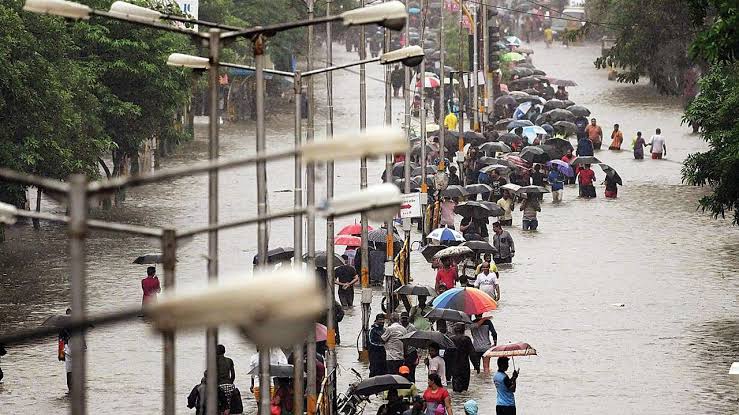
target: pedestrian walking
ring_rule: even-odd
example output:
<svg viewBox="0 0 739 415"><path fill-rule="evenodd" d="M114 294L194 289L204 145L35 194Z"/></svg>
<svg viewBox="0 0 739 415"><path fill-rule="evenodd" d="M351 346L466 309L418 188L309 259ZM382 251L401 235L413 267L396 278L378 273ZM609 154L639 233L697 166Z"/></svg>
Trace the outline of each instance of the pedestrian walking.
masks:
<svg viewBox="0 0 739 415"><path fill-rule="evenodd" d="M348 256L343 254L342 256L347 263L336 268L334 273L335 275L335 283L337 286L337 294L342 307L347 308L353 307L354 293L354 287L359 281L359 277L355 268L351 265L349 265Z"/></svg>
<svg viewBox="0 0 739 415"><path fill-rule="evenodd" d="M415 373L419 357L417 348L412 346L406 346L404 353L404 365L400 367L401 373L404 367L409 370L406 377L412 382L415 382ZM416 328L410 321L410 316L408 312L405 311L400 314L400 323L406 331L407 335L418 330Z"/></svg>
<svg viewBox="0 0 739 415"><path fill-rule="evenodd" d="M497 362L498 370L493 377L493 381L497 391L496 406L496 415L515 415L516 413L515 399L514 395L516 390L516 382L519 374L519 370L515 370L510 378L506 372L509 367L509 358L505 357L500 357Z"/></svg>
<svg viewBox="0 0 739 415"><path fill-rule="evenodd" d="M505 178L503 178L497 170L493 170L490 176L490 180L486 183L492 187L492 191L490 197L490 201L497 202L502 196L503 191L502 187L508 183Z"/></svg>
<svg viewBox="0 0 739 415"><path fill-rule="evenodd" d="M594 144L586 134L585 136L579 137L578 140L577 150L576 152L577 156L594 156Z"/></svg>
<svg viewBox="0 0 739 415"><path fill-rule="evenodd" d="M400 69L400 65L395 65L394 69L392 70L390 78L391 78L391 83L393 91L393 97L398 99L399 91L403 88L404 80L404 71Z"/></svg>
<svg viewBox="0 0 739 415"><path fill-rule="evenodd" d="M535 194L529 194L523 201L519 209L523 211L522 226L522 230L537 230L538 224L537 213L541 211L540 196Z"/></svg>
<svg viewBox="0 0 739 415"><path fill-rule="evenodd" d="M447 379L446 372L446 362L439 354L440 349L438 344L433 343L428 346L428 357L426 358L426 362L427 368L429 375L434 374L438 375L440 377L438 385L443 386L447 386L446 379Z"/></svg>
<svg viewBox="0 0 739 415"><path fill-rule="evenodd" d="M553 203L559 203L562 201L564 185L565 181L565 177L553 164L547 178L551 190Z"/></svg>
<svg viewBox="0 0 739 415"><path fill-rule="evenodd" d="M651 155L652 159L661 159L667 155L667 148L666 143L664 137L662 137L660 128L657 128L655 133L650 139L649 147L650 145Z"/></svg>
<svg viewBox="0 0 739 415"><path fill-rule="evenodd" d="M596 192L593 184L596 179L595 175L589 164L585 164L578 174L579 192L580 197L587 198L596 198Z"/></svg>
<svg viewBox="0 0 739 415"><path fill-rule="evenodd" d="M623 135L622 131L619 130L619 124L614 124L614 130L611 135L611 139L612 139L611 143L609 147L609 150L621 150L621 146L623 142Z"/></svg>
<svg viewBox="0 0 739 415"><path fill-rule="evenodd" d="M404 346L401 338L407 333L405 328L400 323L400 319L398 313L392 313L390 317L390 325L386 328L381 337L385 347L387 373L392 374L397 374L400 367L403 365L405 357L404 350Z"/></svg>
<svg viewBox="0 0 739 415"><path fill-rule="evenodd" d="M372 377L387 374L386 353L384 343L382 339L382 334L384 333L385 315L383 314L377 314L369 333L369 365L370 371L369 376Z"/></svg>
<svg viewBox="0 0 739 415"><path fill-rule="evenodd" d="M502 226L512 226L512 212L515 206L515 204L512 194L507 190L503 190L502 196L496 203L503 211L503 215L499 217L499 221Z"/></svg>
<svg viewBox="0 0 739 415"><path fill-rule="evenodd" d="M435 289L438 293L439 287L442 283L447 289L454 288L458 278L457 271L457 267L453 265L451 258L447 257L441 259L441 266L437 270L435 286Z"/></svg>
<svg viewBox="0 0 739 415"><path fill-rule="evenodd" d="M462 185L460 178L457 173L457 169L454 165L450 165L448 169L449 172L448 185Z"/></svg>
<svg viewBox="0 0 739 415"><path fill-rule="evenodd" d="M142 307L148 303L156 300L157 294L161 292L160 282L156 274L156 269L153 265L147 268L147 276L141 281L141 285L143 293L142 302Z"/></svg>
<svg viewBox="0 0 739 415"><path fill-rule="evenodd" d="M595 118L592 118L590 123L585 129L586 134L592 143L594 150L600 150L602 144L603 134L601 127L597 123Z"/></svg>
<svg viewBox="0 0 739 415"><path fill-rule="evenodd" d="M617 198L618 192L618 179L616 173L611 175L606 175L604 182L605 186L605 190L604 194L606 198L613 199Z"/></svg>
<svg viewBox="0 0 739 415"><path fill-rule="evenodd" d="M450 111L445 117L444 120L444 127L445 127L447 131L455 131L457 128L458 122L458 118L455 113Z"/></svg>
<svg viewBox="0 0 739 415"><path fill-rule="evenodd" d="M417 330L430 330L431 326L431 322L424 316L429 312L431 308L426 302L428 297L424 296L418 296L418 304L413 306L410 311L409 315L409 319Z"/></svg>
<svg viewBox="0 0 739 415"><path fill-rule="evenodd" d="M573 153L572 149L568 149L566 154L561 158L561 160L569 164L575 159L575 155L573 155ZM565 177L565 184L575 184L575 178L574 176L572 177Z"/></svg>
<svg viewBox="0 0 739 415"><path fill-rule="evenodd" d="M497 301L500 297L499 283L497 273L491 272L491 266L489 262L484 262L481 267L481 272L476 276L475 287L485 292Z"/></svg>
<svg viewBox="0 0 739 415"><path fill-rule="evenodd" d="M430 373L428 376L428 387L424 393L423 398L426 403L426 415L453 415L450 396L448 392L441 383L442 381L441 377L435 373Z"/></svg>
<svg viewBox="0 0 739 415"><path fill-rule="evenodd" d="M493 245L497 251L493 257L495 264L507 263L511 263L512 259L515 255L515 247L514 242L509 232L502 229L502 227L499 222L493 224L494 233L493 238Z"/></svg>
<svg viewBox="0 0 739 415"><path fill-rule="evenodd" d="M454 360L452 378L452 388L454 392L464 392L469 388L470 376L470 357L474 350L472 340L465 333L465 323L458 322L454 326L454 334L451 338L455 345Z"/></svg>
<svg viewBox="0 0 739 415"><path fill-rule="evenodd" d="M633 154L635 159L640 160L644 159L644 149L647 145L646 140L642 137L642 133L640 130L636 135L632 142Z"/></svg>
<svg viewBox="0 0 739 415"><path fill-rule="evenodd" d="M531 181L532 185L539 186L545 186L546 177L547 177L545 173L543 172L540 164L535 164L533 173L531 175Z"/></svg>
<svg viewBox="0 0 739 415"><path fill-rule="evenodd" d="M439 227L446 227L450 229L455 229L454 223L455 217L454 210L458 203L458 199L456 198L443 197L440 206L441 213L440 218Z"/></svg>
<svg viewBox="0 0 739 415"><path fill-rule="evenodd" d="M193 388L187 398L187 407L196 410L196 415L205 415L207 412L207 388L206 383L207 375L207 371L204 373L200 383ZM222 390L219 387L218 392L218 406L217 413L222 414L227 408L225 395Z"/></svg>
<svg viewBox="0 0 739 415"><path fill-rule="evenodd" d="M476 372L480 374L480 364L481 360L484 373L490 373L490 357L485 357L484 353L492 347L497 346L497 333L491 319L483 316L482 314L477 314L470 327L474 351L471 355L471 361Z"/></svg>

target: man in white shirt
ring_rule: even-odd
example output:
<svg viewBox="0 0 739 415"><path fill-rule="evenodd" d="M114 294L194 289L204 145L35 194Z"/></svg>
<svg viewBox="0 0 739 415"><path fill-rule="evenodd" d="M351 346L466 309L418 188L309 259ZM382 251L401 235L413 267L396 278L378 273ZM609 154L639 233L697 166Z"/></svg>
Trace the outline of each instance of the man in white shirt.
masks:
<svg viewBox="0 0 739 415"><path fill-rule="evenodd" d="M398 374L399 367L403 365L405 356L404 351L404 346L401 339L407 332L405 328L399 323L400 319L398 313L393 313L390 318L391 320L391 325L387 327L381 337L385 345L387 368L387 374Z"/></svg>
<svg viewBox="0 0 739 415"><path fill-rule="evenodd" d="M652 136L649 145L651 149L652 159L661 159L667 155L667 149L666 145L665 140L661 135L661 129L657 128L656 130L656 134Z"/></svg>
<svg viewBox="0 0 739 415"><path fill-rule="evenodd" d="M442 386L447 386L446 371L446 367L444 359L439 355L439 347L436 343L429 345L428 349L429 355L427 362L429 374L435 373L441 378Z"/></svg>

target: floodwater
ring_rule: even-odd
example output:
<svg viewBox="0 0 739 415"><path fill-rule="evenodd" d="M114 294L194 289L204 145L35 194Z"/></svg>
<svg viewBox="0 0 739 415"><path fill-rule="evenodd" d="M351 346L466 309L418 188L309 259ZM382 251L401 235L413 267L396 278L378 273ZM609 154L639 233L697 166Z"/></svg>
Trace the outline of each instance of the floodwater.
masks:
<svg viewBox="0 0 739 415"><path fill-rule="evenodd" d="M539 350L539 356L515 359L521 371L517 394L518 410L528 414L739 413L739 380L727 376L729 366L739 355L739 308L736 295L739 285L739 236L727 220L715 220L695 208L705 190L680 184L680 163L688 153L706 148L704 143L680 123L681 107L679 101L661 96L647 85L623 85L607 81L605 71L596 71L591 63L599 52L599 46L547 49L535 43L534 63L552 76L576 80L581 86L569 89L572 100L590 108L608 136L613 123L620 123L629 144L637 129L648 137L659 126L667 138L669 157L661 161L635 161L629 152L600 151L597 156L618 170L624 181L617 200L577 200L574 187L567 187L562 205L543 204L539 232L523 233L515 227L510 231L518 246L513 268L502 271L502 299L494 320L501 343L527 341ZM61 226L44 224L38 233L28 225L17 225L7 230L7 243L0 245L0 332L38 326L48 314L62 313L69 301L66 235ZM144 322L93 329L88 338L90 413L149 414L161 411L161 341ZM62 363L57 361L55 339L11 348L2 361L6 384L0 386L0 414L63 413L69 406ZM136 256L159 249L155 241L94 231L87 242L89 311L102 312L139 304L144 268L131 263ZM130 191L125 206L99 215L106 219L152 226L170 226L182 229L207 223L206 176L179 179ZM222 221L256 214L255 171L251 168L221 173L220 213ZM177 336L177 413L186 414L185 399L204 371L204 336L198 332ZM248 278L257 244L253 227L221 232L220 273L223 278ZM358 75L343 70L334 76L336 134L358 129ZM366 375L367 368L355 360L361 312L357 305L341 323L342 342L338 351L341 392L352 379L351 366ZM205 281L207 240L201 235L178 250L177 282L183 285ZM220 337L237 366L237 384L247 401L247 410L255 410L245 366L255 347L226 328ZM269 163L270 209L279 210L292 206L292 161ZM255 153L254 124L224 125L221 155L231 157ZM453 396L455 411L470 397L479 401L482 415L493 413L496 395L489 377L473 375L471 391ZM195 141L181 147L161 167L176 167L207 158L206 129L202 126ZM292 146L292 118L285 114L268 119L268 146L275 149ZM384 85L368 78L368 125L381 125ZM338 163L336 189L339 193L359 188L359 162ZM269 246L292 245L292 220L272 223ZM414 254L412 269L416 283L431 283L434 275L420 255ZM319 105L316 135L324 134L324 77L316 82ZM370 162L370 183L380 180L381 161ZM336 45L335 60L344 63L357 58ZM318 250L325 244L325 225L318 221ZM393 120L399 119L403 100L393 100ZM382 69L368 65L368 76L382 80ZM319 197L325 190L324 176L319 172ZM376 397L366 411L372 414L379 401ZM336 229L356 219L342 218ZM47 203L47 210L59 213L59 208ZM378 292L372 313L378 312ZM513 223L521 224L519 211Z"/></svg>

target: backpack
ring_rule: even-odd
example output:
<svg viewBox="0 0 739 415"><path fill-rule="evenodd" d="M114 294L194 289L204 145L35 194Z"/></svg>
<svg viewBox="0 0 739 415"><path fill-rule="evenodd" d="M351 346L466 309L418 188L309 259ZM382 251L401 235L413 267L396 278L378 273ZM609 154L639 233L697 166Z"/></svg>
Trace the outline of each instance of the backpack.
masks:
<svg viewBox="0 0 739 415"><path fill-rule="evenodd" d="M230 409L230 414L243 414L243 405L242 398L240 392L238 388L234 387L234 389L231 394Z"/></svg>

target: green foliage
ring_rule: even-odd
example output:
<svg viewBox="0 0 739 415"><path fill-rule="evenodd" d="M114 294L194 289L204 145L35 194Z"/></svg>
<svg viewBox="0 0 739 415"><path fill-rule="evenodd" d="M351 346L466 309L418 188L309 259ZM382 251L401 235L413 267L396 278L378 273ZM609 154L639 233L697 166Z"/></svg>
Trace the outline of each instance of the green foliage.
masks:
<svg viewBox="0 0 739 415"><path fill-rule="evenodd" d="M691 0L656 0L647 2L638 0L592 0L587 2L588 20L602 22L616 40L616 44L605 57L598 58L594 63L597 68L614 67L620 69L619 81L634 83L638 82L642 76L648 76L650 80L662 93L676 95L683 93L686 71L694 65L687 53L688 48L695 37L692 27L693 19L690 6Z"/></svg>
<svg viewBox="0 0 739 415"><path fill-rule="evenodd" d="M458 12L452 16L445 17L444 28L444 41L446 53L446 59L445 64L460 70L469 71L468 30L460 26Z"/></svg>
<svg viewBox="0 0 739 415"><path fill-rule="evenodd" d="M736 1L708 0L690 0L692 14L695 25L700 26L707 22L709 26L697 34L695 42L690 47L691 55L707 62L728 62L735 61L739 55L739 37L736 32L739 28L739 20Z"/></svg>

